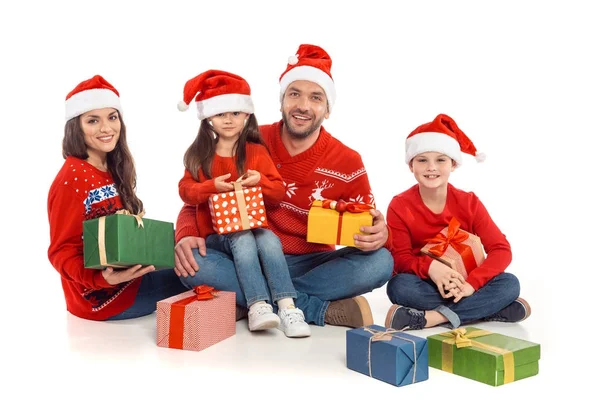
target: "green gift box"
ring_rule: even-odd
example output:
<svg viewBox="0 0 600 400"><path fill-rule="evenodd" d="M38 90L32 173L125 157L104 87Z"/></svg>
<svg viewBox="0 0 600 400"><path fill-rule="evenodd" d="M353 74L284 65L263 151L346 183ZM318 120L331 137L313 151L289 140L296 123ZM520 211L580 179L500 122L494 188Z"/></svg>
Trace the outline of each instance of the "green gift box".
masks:
<svg viewBox="0 0 600 400"><path fill-rule="evenodd" d="M452 331L427 337L429 353L429 366L435 368L471 379L494 386L498 386L532 376L537 375L539 370L538 362L540 358L540 345L535 343L487 331L472 327L456 329Z"/></svg>
<svg viewBox="0 0 600 400"><path fill-rule="evenodd" d="M83 221L84 261L84 268L103 269L108 266L124 268L138 264L147 265L153 265L157 270L174 268L175 264L174 247L174 227L173 223L149 219L127 214L119 213L90 220Z"/></svg>

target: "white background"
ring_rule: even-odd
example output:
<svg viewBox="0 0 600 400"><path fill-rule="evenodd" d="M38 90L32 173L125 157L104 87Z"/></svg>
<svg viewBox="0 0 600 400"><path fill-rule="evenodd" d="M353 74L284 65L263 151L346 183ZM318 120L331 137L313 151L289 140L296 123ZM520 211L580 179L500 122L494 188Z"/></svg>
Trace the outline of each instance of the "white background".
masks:
<svg viewBox="0 0 600 400"><path fill-rule="evenodd" d="M598 351L582 330L596 321L597 247L597 163L600 93L598 50L600 27L592 1L413 2L355 1L238 2L226 1L53 1L22 1L0 5L0 62L2 217L1 343L0 364L9 371L0 377L0 391L14 391L10 398L56 393L67 398L113 397L216 398L229 390L246 397L403 396L500 397L565 392L590 384ZM313 337L299 341L269 336L250 336L244 322L237 323L237 337L199 353L160 349L154 345L154 317L120 323L96 323L75 318L66 312L59 277L47 260L48 234L46 203L48 188L63 162L61 150L64 122L64 97L78 82L100 73L120 91L129 143L137 164L139 193L149 218L174 221L181 205L176 186L183 173L182 155L197 133L198 123L193 106L186 114L176 110L186 81L206 69L222 69L241 75L250 82L259 123L279 120L278 79L300 43L319 44L331 55L338 100L325 128L362 154L379 207L384 213L391 198L415 183L403 160L403 141L411 130L442 112L452 116L488 159L479 165L470 157L450 178L455 186L476 192L512 245L514 260L508 270L521 278L521 294L532 304L533 317L513 328L497 322L484 327L543 344L539 376L496 389L431 369L428 382L399 389L345 369L344 329L313 327ZM369 294L376 322L381 325L389 304L383 288Z"/></svg>

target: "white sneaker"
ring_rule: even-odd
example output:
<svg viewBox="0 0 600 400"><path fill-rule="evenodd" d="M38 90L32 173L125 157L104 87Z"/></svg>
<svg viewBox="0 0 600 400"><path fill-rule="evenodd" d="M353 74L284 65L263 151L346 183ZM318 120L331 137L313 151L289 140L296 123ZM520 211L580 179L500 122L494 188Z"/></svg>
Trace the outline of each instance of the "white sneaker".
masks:
<svg viewBox="0 0 600 400"><path fill-rule="evenodd" d="M275 328L279 327L280 323L280 318L273 312L273 308L270 304L264 303L251 308L248 314L248 322L250 331L256 331L268 329Z"/></svg>
<svg viewBox="0 0 600 400"><path fill-rule="evenodd" d="M287 337L307 337L311 335L310 327L305 321L303 311L297 308L289 308L287 309L280 309L278 313L281 323L278 329L282 330Z"/></svg>

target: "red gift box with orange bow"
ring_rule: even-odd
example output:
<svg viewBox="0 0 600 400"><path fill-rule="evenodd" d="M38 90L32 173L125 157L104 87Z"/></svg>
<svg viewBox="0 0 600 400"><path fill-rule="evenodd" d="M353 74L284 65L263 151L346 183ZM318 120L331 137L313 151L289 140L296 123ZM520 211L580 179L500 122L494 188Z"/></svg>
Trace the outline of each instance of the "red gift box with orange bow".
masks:
<svg viewBox="0 0 600 400"><path fill-rule="evenodd" d="M202 285L188 291L157 302L157 346L162 347L199 351L211 346L235 334L236 321L235 316L235 292L218 291L208 285Z"/></svg>
<svg viewBox="0 0 600 400"><path fill-rule="evenodd" d="M480 238L477 236L459 228L461 224L453 217L448 226L434 237L426 240L428 242L421 250L422 253L426 254L450 267L460 273L466 279L470 272L482 264L485 259L485 253Z"/></svg>

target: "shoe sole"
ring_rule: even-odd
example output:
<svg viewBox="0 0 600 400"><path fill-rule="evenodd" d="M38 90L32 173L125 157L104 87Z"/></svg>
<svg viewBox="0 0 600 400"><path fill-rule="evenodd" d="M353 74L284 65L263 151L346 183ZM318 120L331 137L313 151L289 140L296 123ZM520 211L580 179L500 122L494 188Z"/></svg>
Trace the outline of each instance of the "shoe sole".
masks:
<svg viewBox="0 0 600 400"><path fill-rule="evenodd" d="M302 332L286 334L287 337L290 338L300 338L312 336L310 331L307 332ZM279 328L285 335L285 333L281 327Z"/></svg>
<svg viewBox="0 0 600 400"><path fill-rule="evenodd" d="M280 324L280 322L275 320L270 320L272 321L266 321L261 324L252 327L248 327L250 331L258 331L276 328L279 328Z"/></svg>
<svg viewBox="0 0 600 400"><path fill-rule="evenodd" d="M366 326L373 325L374 323L371 309L369 304L367 300L363 296L359 296L354 298L354 299L357 303L361 314L363 318L363 325L361 326Z"/></svg>
<svg viewBox="0 0 600 400"><path fill-rule="evenodd" d="M531 308L528 302L524 299L519 297L515 301L521 304L522 304L525 309L525 316L520 320L515 322L520 322L528 318L531 314Z"/></svg>
<svg viewBox="0 0 600 400"><path fill-rule="evenodd" d="M401 307L398 305L392 305L388 311L386 317L384 326L387 328L391 328L391 324L396 311L396 310Z"/></svg>

